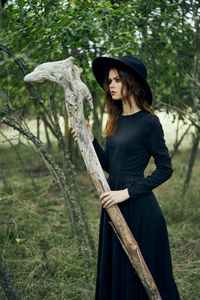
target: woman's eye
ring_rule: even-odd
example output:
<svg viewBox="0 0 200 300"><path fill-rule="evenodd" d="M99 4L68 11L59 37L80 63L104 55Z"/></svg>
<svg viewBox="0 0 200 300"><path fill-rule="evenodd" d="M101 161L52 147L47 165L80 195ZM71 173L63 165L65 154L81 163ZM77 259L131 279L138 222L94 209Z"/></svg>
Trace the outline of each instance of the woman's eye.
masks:
<svg viewBox="0 0 200 300"><path fill-rule="evenodd" d="M108 85L110 85L112 81L110 80L108 80Z"/></svg>
<svg viewBox="0 0 200 300"><path fill-rule="evenodd" d="M117 77L116 82L120 82L120 78L118 78Z"/></svg>

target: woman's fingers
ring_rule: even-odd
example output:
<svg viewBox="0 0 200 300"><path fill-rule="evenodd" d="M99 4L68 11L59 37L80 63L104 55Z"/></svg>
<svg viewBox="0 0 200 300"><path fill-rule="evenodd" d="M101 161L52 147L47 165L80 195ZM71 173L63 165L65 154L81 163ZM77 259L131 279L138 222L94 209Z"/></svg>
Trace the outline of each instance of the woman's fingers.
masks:
<svg viewBox="0 0 200 300"><path fill-rule="evenodd" d="M107 208L114 204L114 201L111 197L110 193L108 192L109 193L105 193L100 196L101 203L104 208Z"/></svg>
<svg viewBox="0 0 200 300"><path fill-rule="evenodd" d="M85 123L86 121L86 124L90 137L93 142L94 138L94 137L89 123L86 119ZM77 141L78 134L76 132L71 125L69 127L71 131L71 135L72 134L74 140Z"/></svg>
<svg viewBox="0 0 200 300"><path fill-rule="evenodd" d="M74 129L73 129L71 125L69 126L71 130L71 134L72 134L74 140L77 141L77 137L78 135Z"/></svg>
<svg viewBox="0 0 200 300"><path fill-rule="evenodd" d="M115 202L111 199L109 200L107 200L105 204L102 206L105 208L107 208L113 205L114 203Z"/></svg>
<svg viewBox="0 0 200 300"><path fill-rule="evenodd" d="M102 205L104 205L107 201L111 200L110 199L109 195L102 200L101 201Z"/></svg>
<svg viewBox="0 0 200 300"><path fill-rule="evenodd" d="M110 204L105 207L106 208L108 209L109 208L115 204L116 203L112 202Z"/></svg>
<svg viewBox="0 0 200 300"><path fill-rule="evenodd" d="M100 197L100 201L102 201L105 197L109 197L110 193L111 192L105 192L101 194Z"/></svg>

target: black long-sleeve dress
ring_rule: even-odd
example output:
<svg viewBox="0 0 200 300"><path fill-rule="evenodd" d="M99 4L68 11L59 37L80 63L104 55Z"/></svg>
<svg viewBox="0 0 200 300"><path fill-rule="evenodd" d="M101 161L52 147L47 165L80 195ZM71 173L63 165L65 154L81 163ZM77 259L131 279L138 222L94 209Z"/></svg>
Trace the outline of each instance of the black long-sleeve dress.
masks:
<svg viewBox="0 0 200 300"><path fill-rule="evenodd" d="M157 116L142 110L138 112L130 115L121 115L118 121L118 125L114 135L106 139L105 152L101 147L95 137L93 144L102 167L109 175L108 182L111 190L120 190L128 188L130 199L118 204L120 209L140 248L144 258L161 294L162 300L176 300L180 299L176 285L173 277L171 259L166 223L158 203L152 191L156 187L166 181L172 174L171 160L164 139L162 127ZM97 275L95 300L147 300L148 298L144 289L139 279L122 248L109 223L109 217L105 209L102 208L100 224ZM151 156L153 156L155 161L156 169L150 176L144 177L144 171L148 163Z"/></svg>

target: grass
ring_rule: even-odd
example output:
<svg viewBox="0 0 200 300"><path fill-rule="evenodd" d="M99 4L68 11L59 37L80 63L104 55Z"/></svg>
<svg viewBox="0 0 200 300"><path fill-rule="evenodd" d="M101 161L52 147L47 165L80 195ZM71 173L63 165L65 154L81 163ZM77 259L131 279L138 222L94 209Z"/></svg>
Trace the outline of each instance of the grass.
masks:
<svg viewBox="0 0 200 300"><path fill-rule="evenodd" d="M65 207L58 189L52 182L48 172L39 158L32 150L26 147L19 146L19 150L24 159L26 168L20 165L13 150L5 147L0 149L0 165L3 164L4 172L7 180L8 190L0 179L0 259L11 279L21 299L27 300L42 299L93 300L94 296L96 267L96 258L93 259L92 264L89 268L84 258L80 255L74 234L71 230ZM156 189L155 193L160 204L167 222L173 262L174 275L182 300L200 300L200 207L199 202L200 194L199 181L200 169L198 156L193 172L193 176L190 188L185 198L181 198L181 188L183 184L188 158L188 153L187 150L176 155L173 162L174 172L172 179ZM97 246L100 209L97 194L85 169L77 174L77 178L80 188L80 192L96 244ZM30 170L39 191L35 192L26 169ZM0 286L0 300L7 299ZM152 170L153 166L149 165L148 173ZM55 158L59 161L59 155Z"/></svg>

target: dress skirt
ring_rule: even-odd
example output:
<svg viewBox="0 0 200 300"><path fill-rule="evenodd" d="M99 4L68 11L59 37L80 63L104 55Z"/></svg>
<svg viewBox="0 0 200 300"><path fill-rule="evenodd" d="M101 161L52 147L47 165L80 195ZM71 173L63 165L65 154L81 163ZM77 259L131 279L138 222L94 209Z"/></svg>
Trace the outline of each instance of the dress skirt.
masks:
<svg viewBox="0 0 200 300"><path fill-rule="evenodd" d="M179 296L173 276L168 234L165 220L159 205L152 191L147 194L139 197L135 200L131 198L119 204L119 207L129 227L139 246L145 261L154 279L163 300L178 300ZM99 240L99 246L96 288L95 300L148 300L148 297L138 276L134 270L117 237L109 223L110 219L105 209L103 207L101 213ZM125 189L124 185L117 182L109 182L111 190L116 190Z"/></svg>

